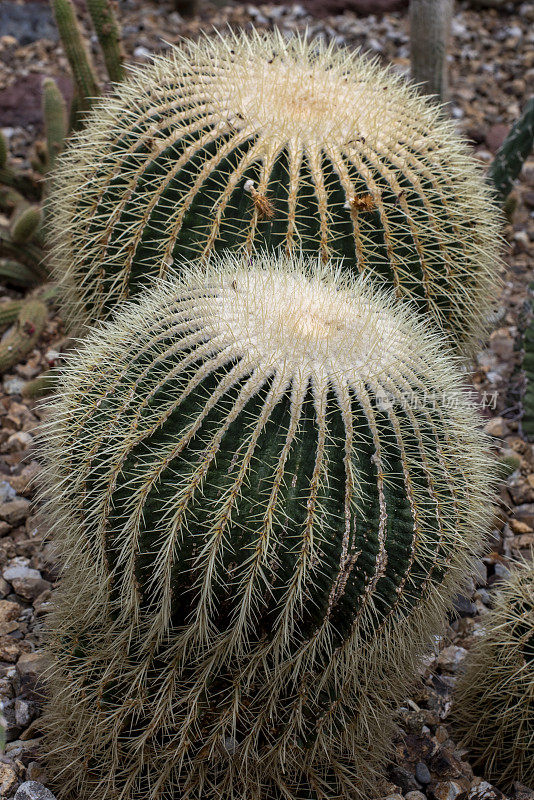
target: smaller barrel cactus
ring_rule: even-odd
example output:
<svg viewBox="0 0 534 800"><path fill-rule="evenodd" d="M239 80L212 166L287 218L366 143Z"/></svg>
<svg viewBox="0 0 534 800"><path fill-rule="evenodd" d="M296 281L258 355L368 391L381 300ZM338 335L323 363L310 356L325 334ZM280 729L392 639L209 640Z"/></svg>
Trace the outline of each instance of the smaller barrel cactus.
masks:
<svg viewBox="0 0 534 800"><path fill-rule="evenodd" d="M457 727L476 764L480 765L487 777L506 791L516 780L534 789L534 563L518 563L509 582L500 590L493 609L485 619L485 633L469 652L464 673L457 686L455 701L455 716Z"/></svg>
<svg viewBox="0 0 534 800"><path fill-rule="evenodd" d="M182 267L182 277L161 283L88 336L60 382L46 433L47 495L66 569L49 632L56 665L46 717L51 768L61 799L100 800L163 798L262 800L319 798L370 798L387 748L394 707L403 696L421 653L428 644L482 540L490 509L488 489L491 472L484 439L452 358L442 351L427 324L393 299L372 291L370 285L315 263L264 256L246 265L230 255L222 263Z"/></svg>
<svg viewBox="0 0 534 800"><path fill-rule="evenodd" d="M342 256L345 270L372 274L430 318L457 344L467 349L481 332L495 295L499 271L499 226L490 191L468 150L436 108L391 71L348 51L295 37L289 42L280 35L254 33L190 42L134 72L93 110L82 133L72 140L58 170L50 224L54 271L65 290L73 323L109 316L117 303L141 291L150 277L164 274L172 265L229 249L264 249L317 253L325 260Z"/></svg>

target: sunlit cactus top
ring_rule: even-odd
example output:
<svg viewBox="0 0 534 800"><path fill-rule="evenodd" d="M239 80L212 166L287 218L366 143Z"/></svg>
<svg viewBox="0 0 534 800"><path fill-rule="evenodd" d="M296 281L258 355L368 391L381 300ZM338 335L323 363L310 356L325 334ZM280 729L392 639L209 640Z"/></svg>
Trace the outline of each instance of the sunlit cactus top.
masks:
<svg viewBox="0 0 534 800"><path fill-rule="evenodd" d="M106 316L118 300L136 293L149 275L163 272L177 259L202 257L229 247L300 249L327 257L343 256L346 269L371 272L431 315L458 343L469 344L480 331L495 291L498 237L496 217L486 187L466 147L435 108L400 77L353 52L294 37L288 42L279 34L253 33L189 42L146 67L135 69L129 81L118 86L116 96L103 100L90 116L87 128L74 139L60 169L53 198L52 238L56 273L68 287L75 315L82 309L92 317Z"/></svg>

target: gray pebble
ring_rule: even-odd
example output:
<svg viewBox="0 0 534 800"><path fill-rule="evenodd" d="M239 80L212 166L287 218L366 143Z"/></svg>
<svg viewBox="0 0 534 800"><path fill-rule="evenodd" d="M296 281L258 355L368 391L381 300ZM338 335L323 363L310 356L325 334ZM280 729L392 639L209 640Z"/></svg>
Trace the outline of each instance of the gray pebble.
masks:
<svg viewBox="0 0 534 800"><path fill-rule="evenodd" d="M20 785L14 797L14 800L56 800L55 796L42 784L35 781L26 781Z"/></svg>
<svg viewBox="0 0 534 800"><path fill-rule="evenodd" d="M427 766L424 762L417 762L415 769L415 776L419 783L425 785L431 782L431 776L429 770Z"/></svg>

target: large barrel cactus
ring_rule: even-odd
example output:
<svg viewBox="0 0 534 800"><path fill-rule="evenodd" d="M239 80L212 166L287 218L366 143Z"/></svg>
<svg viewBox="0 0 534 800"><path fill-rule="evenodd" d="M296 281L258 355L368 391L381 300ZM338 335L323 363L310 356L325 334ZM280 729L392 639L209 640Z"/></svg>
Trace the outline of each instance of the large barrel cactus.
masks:
<svg viewBox="0 0 534 800"><path fill-rule="evenodd" d="M349 279L319 262L255 260L244 267L231 255L220 264L185 268L182 277L158 284L88 338L66 369L45 435L49 502L66 568L50 630L56 668L46 720L51 763L61 797L134 800L180 798L370 798L391 730L392 709L402 697L414 667L481 542L490 507L487 494L492 469L474 411L450 358L439 349L435 335L394 300L372 292L364 279Z"/></svg>
<svg viewBox="0 0 534 800"><path fill-rule="evenodd" d="M162 275L172 264L232 248L263 248L320 253L323 260L343 255L345 268L357 273L367 270L410 300L462 346L470 344L482 329L495 289L498 267L498 226L490 192L467 149L438 111L394 73L349 52L294 38L288 42L279 34L254 34L192 42L157 59L152 66L140 68L91 114L86 129L73 139L58 173L54 195L51 238L55 271L67 290L73 321L106 316L118 301L137 293L151 275Z"/></svg>
<svg viewBox="0 0 534 800"><path fill-rule="evenodd" d="M465 671L458 684L455 701L455 716L458 730L475 763L481 766L486 776L505 790L510 789L516 780L534 789L534 563L517 564L513 575L508 584L500 589L494 608L485 619L484 634L469 652Z"/></svg>

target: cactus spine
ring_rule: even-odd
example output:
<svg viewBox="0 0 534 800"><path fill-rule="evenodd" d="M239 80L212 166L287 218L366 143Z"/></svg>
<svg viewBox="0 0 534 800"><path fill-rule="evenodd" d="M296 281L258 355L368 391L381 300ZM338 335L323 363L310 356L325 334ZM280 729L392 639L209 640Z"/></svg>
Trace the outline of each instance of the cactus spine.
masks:
<svg viewBox="0 0 534 800"><path fill-rule="evenodd" d="M114 322L90 333L62 376L44 436L49 505L66 568L49 633L56 666L46 715L51 770L61 797L137 800L148 797L219 798L329 797L370 798L388 740L393 707L402 697L414 667L481 542L489 514L488 485L491 469L475 414L451 359L438 348L437 337L394 300L316 262L256 260L246 267L230 256L216 265L183 267L183 277L162 283L122 309Z"/></svg>
<svg viewBox="0 0 534 800"><path fill-rule="evenodd" d="M466 663L466 670L456 687L455 715L458 729L476 764L481 765L487 778L507 791L516 780L534 789L534 564L526 562L518 564L509 583L500 590L493 610L485 619L485 633L470 651Z"/></svg>
<svg viewBox="0 0 534 800"><path fill-rule="evenodd" d="M243 36L191 43L139 70L118 88L116 96L101 102L62 160L54 197L53 262L70 300L74 321L83 313L90 317L106 316L118 301L138 292L150 275L163 274L174 260L202 257L229 248L276 248L317 253L324 259L343 255L345 267L355 273L370 272L435 320L456 342L470 343L482 327L496 285L498 233L490 192L465 148L435 108L391 72L348 52L313 44L313 48L297 37L287 43L279 34Z"/></svg>

